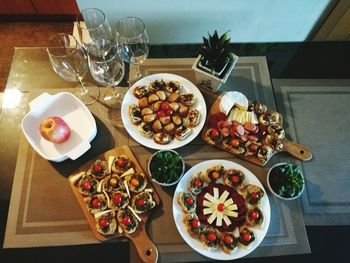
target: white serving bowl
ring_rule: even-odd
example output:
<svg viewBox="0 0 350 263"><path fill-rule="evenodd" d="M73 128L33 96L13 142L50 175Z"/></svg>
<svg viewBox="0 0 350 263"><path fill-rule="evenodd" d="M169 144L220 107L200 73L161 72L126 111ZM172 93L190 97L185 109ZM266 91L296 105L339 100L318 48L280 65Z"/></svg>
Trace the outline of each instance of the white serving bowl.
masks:
<svg viewBox="0 0 350 263"><path fill-rule="evenodd" d="M148 173L152 181L162 186L171 186L177 184L180 180L184 174L185 172L185 163L183 159L179 153L173 150L159 150L153 154L149 160L148 165ZM170 183L167 183L161 182L157 180L153 177L151 172L150 165L151 163L153 158L160 152L171 152L180 156L182 164L182 171L180 175L178 176L177 180L174 181Z"/></svg>
<svg viewBox="0 0 350 263"><path fill-rule="evenodd" d="M300 197L303 192L305 188L305 179L302 173L299 168L299 170L300 174L303 179L304 182L301 190L298 194L298 195L289 198L281 196L279 194L275 192L270 183L270 181L271 171L275 168L279 166L285 165L288 163L283 162L273 165L269 170L267 176L267 185L271 193L277 197L283 200L294 200Z"/></svg>
<svg viewBox="0 0 350 263"><path fill-rule="evenodd" d="M85 105L71 93L66 92L62 92L52 95L44 92L29 103L30 110L24 117L22 121L22 129L25 136L30 144L40 156L50 161L57 162L61 162L69 158L75 160L91 148L91 144L90 143L96 135L97 132L96 123L91 113ZM41 121L51 116L59 116L67 123L71 130L70 138L66 142L59 144L55 144L44 139L41 135L39 129Z"/></svg>

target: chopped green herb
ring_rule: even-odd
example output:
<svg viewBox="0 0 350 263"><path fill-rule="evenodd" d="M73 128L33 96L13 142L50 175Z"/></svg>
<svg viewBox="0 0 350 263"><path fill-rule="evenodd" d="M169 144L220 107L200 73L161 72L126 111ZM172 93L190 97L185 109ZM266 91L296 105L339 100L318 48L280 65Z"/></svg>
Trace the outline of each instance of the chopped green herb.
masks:
<svg viewBox="0 0 350 263"><path fill-rule="evenodd" d="M183 166L181 158L179 154L169 151L161 151L156 154L152 159L150 163L150 170L153 178L157 181L161 183L171 183L177 181L181 175L183 171Z"/></svg>

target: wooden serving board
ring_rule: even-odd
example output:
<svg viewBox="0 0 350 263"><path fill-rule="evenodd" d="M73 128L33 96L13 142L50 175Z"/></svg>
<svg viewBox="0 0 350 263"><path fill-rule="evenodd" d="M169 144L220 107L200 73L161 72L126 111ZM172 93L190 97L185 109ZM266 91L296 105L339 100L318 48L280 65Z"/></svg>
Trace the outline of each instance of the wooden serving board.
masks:
<svg viewBox="0 0 350 263"><path fill-rule="evenodd" d="M69 177L68 180L72 190L93 232L98 240L104 241L120 237L125 237L131 240L134 244L142 261L145 262L157 262L158 256L158 250L147 234L145 227L149 216L154 208L160 205L161 201L152 184L149 178L143 170L137 160L128 146L122 146L113 149L102 154L93 159L82 166ZM88 212L88 207L83 198L84 198L79 191L77 185L79 180L76 180L76 175L84 171L87 171L94 161L98 159L108 161L109 156L118 156L121 155L125 155L133 162L135 171L139 173L145 173L147 180L147 184L146 189L153 189L152 195L155 202L156 206L149 211L137 215L142 219L134 233L129 234L125 233L120 234L117 229L115 234L111 236L105 236L99 233L96 228L96 221L93 215ZM134 195L130 193L132 197Z"/></svg>
<svg viewBox="0 0 350 263"><path fill-rule="evenodd" d="M312 154L310 149L304 145L295 142L288 139L285 136L282 140L283 146L282 151L288 152L289 154L298 159L304 161L310 160L312 158ZM206 133L210 128L208 124L208 121L211 115L220 112L220 104L221 98L226 94L223 93L215 100L207 116L207 121L204 127L201 135L204 141L206 141ZM280 151L273 151L267 160L263 162L256 156L249 156L242 154L235 155L241 158L260 166L264 166L274 154L278 153ZM280 118L279 124L283 129L283 116L279 112ZM215 144L215 146L220 148L226 151L220 144ZM268 108L267 112L275 112L269 109Z"/></svg>

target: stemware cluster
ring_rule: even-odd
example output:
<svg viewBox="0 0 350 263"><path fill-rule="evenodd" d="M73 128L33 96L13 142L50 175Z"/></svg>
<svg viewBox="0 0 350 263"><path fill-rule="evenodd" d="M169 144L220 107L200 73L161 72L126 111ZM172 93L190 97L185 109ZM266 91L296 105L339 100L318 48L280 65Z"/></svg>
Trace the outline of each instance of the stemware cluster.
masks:
<svg viewBox="0 0 350 263"><path fill-rule="evenodd" d="M115 35L103 11L96 8L89 8L81 11L76 20L77 30L77 38L71 35L63 33L59 33L51 37L48 44L47 51L53 68L56 73L67 81L75 82L79 82L80 88L75 89L74 94L87 105L94 103L99 98L99 88L90 83L86 84L83 80L89 70L94 80L100 85L113 88L107 90L104 95L103 100L104 104L111 109L119 109L125 93L122 88L118 86L124 77L125 73L125 63L136 65L136 79L141 78L141 74L138 65L142 63L147 58L149 51L149 42L144 22L138 18L134 17L128 17L120 19L116 24Z"/></svg>

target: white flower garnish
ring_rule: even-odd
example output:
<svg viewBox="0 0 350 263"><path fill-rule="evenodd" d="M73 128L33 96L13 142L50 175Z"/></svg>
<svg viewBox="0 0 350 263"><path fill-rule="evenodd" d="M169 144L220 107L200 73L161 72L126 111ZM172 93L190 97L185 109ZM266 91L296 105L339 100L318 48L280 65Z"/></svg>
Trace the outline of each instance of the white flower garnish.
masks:
<svg viewBox="0 0 350 263"><path fill-rule="evenodd" d="M219 188L213 188L213 196L207 192L204 196L205 200L203 202L204 209L202 210L204 215L212 214L208 217L207 221L210 225L216 218L216 226L222 226L222 221L223 219L228 227L232 223L228 217L228 216L233 217L238 217L237 209L237 206L231 198L226 199L229 195L229 192L225 190L219 198Z"/></svg>

